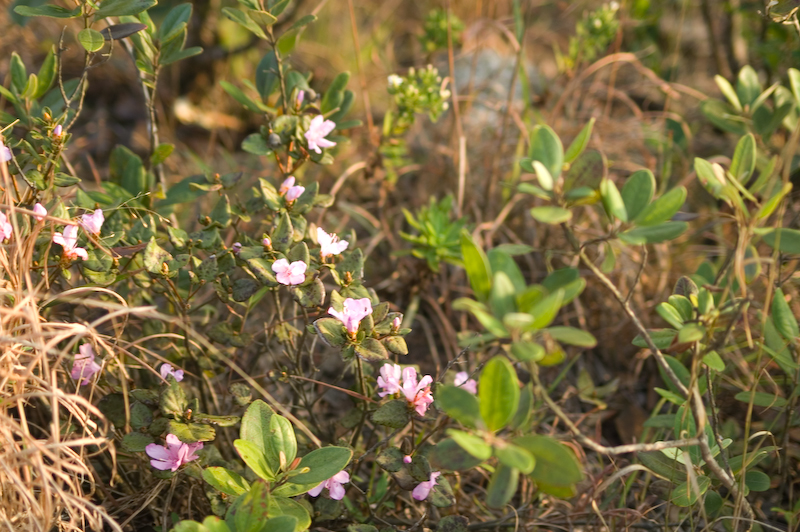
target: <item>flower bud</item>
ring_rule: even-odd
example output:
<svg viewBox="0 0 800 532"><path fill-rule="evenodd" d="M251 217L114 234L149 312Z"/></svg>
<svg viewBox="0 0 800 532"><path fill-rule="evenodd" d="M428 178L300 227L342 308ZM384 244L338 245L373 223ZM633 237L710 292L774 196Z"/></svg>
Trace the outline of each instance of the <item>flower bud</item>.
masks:
<svg viewBox="0 0 800 532"><path fill-rule="evenodd" d="M233 253L238 255L242 247L242 244L239 242L234 242L232 246L232 251Z"/></svg>
<svg viewBox="0 0 800 532"><path fill-rule="evenodd" d="M267 248L271 248L271 239L267 236L265 236L262 240L262 245Z"/></svg>
<svg viewBox="0 0 800 532"><path fill-rule="evenodd" d="M54 138L59 139L57 138L61 138L63 129L61 124L59 124L55 126L55 127L52 134Z"/></svg>
<svg viewBox="0 0 800 532"><path fill-rule="evenodd" d="M409 455L405 455L403 459L403 462L406 464L410 464L412 461L412 457Z"/></svg>
<svg viewBox="0 0 800 532"><path fill-rule="evenodd" d="M280 147L282 144L280 136L275 133L270 133L267 139L267 143L269 147L274 149Z"/></svg>

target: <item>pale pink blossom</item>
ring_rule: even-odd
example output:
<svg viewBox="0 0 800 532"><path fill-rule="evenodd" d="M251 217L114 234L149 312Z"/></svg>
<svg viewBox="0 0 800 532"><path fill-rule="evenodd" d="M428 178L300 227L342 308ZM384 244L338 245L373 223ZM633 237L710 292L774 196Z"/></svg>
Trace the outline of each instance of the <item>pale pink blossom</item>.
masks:
<svg viewBox="0 0 800 532"><path fill-rule="evenodd" d="M172 365L168 363L163 363L160 368L160 373L162 378L166 380L168 375L172 375L178 382L182 381L184 377L184 371L181 369L175 369Z"/></svg>
<svg viewBox="0 0 800 532"><path fill-rule="evenodd" d="M380 375L377 379L378 386L383 389L377 394L381 397L383 397L397 393L401 391L401 386L402 370L400 365L387 363L380 368Z"/></svg>
<svg viewBox="0 0 800 532"><path fill-rule="evenodd" d="M411 456L412 455L405 455L403 459L404 464L408 464L412 463L413 459Z"/></svg>
<svg viewBox="0 0 800 532"><path fill-rule="evenodd" d="M97 209L91 214L86 214L82 215L81 224L85 231L91 234L98 235L104 222L104 215L102 209Z"/></svg>
<svg viewBox="0 0 800 532"><path fill-rule="evenodd" d="M431 472L429 481L423 482L416 486L412 492L412 497L417 500L421 501L425 500L428 496L433 487L437 485L437 478L442 474L438 472Z"/></svg>
<svg viewBox="0 0 800 532"><path fill-rule="evenodd" d="M429 405L434 402L430 389L432 382L432 377L429 375L424 376L418 383L416 371L413 367L407 367L403 370L402 377L403 379L401 391L409 403L416 411L421 416L423 417Z"/></svg>
<svg viewBox="0 0 800 532"><path fill-rule="evenodd" d="M10 161L12 158L12 153L10 149L4 145L2 139L0 139L0 163L4 163Z"/></svg>
<svg viewBox="0 0 800 532"><path fill-rule="evenodd" d="M473 379L469 379L469 374L466 372L458 372L455 377L454 381L454 385L462 388L470 393L474 395L477 394L477 382Z"/></svg>
<svg viewBox="0 0 800 532"><path fill-rule="evenodd" d="M333 131L336 126L334 122L327 120L321 115L317 115L312 120L307 131L303 134L307 140L309 149L322 154L321 148L327 148L335 146L337 144L324 138Z"/></svg>
<svg viewBox="0 0 800 532"><path fill-rule="evenodd" d="M349 473L343 470L333 476L307 492L313 497L318 497L324 488L328 488L331 499L338 500L343 500L346 491L343 484L348 483L350 479Z"/></svg>
<svg viewBox="0 0 800 532"><path fill-rule="evenodd" d="M170 470L174 472L182 465L199 458L195 452L203 448L203 443L201 442L187 444L180 441L176 435L168 434L166 438L166 447L152 443L146 446L145 450L147 455L153 459L150 462L152 467L161 470Z"/></svg>
<svg viewBox="0 0 800 532"><path fill-rule="evenodd" d="M282 183L279 189L279 195L284 196L289 190L291 188L295 185L295 181L296 181L294 176L288 176Z"/></svg>
<svg viewBox="0 0 800 532"><path fill-rule="evenodd" d="M37 202L33 208L34 216L38 221L42 221L46 217L48 213L46 209L42 204Z"/></svg>
<svg viewBox="0 0 800 532"><path fill-rule="evenodd" d="M75 225L70 225L65 227L63 234L59 232L54 233L52 236L52 241L57 244L60 244L63 248L65 258L73 259L80 257L84 260L88 260L88 254L85 248L75 246L77 245L77 239L78 227Z"/></svg>
<svg viewBox="0 0 800 532"><path fill-rule="evenodd" d="M305 279L305 273L308 265L302 261L295 261L290 264L287 259L280 259L273 262L272 269L276 274L277 281L282 284L291 286L301 284Z"/></svg>
<svg viewBox="0 0 800 532"><path fill-rule="evenodd" d="M305 190L305 187L299 185L295 185L296 180L294 176L290 176L284 180L279 189L279 195L284 196L287 202L292 202L299 198Z"/></svg>
<svg viewBox="0 0 800 532"><path fill-rule="evenodd" d="M352 298L346 298L343 303L343 309L341 312L337 311L332 307L328 308L328 313L338 319L344 324L347 331L350 335L355 335L358 330L361 320L372 313L372 306L369 298L362 298L357 300Z"/></svg>
<svg viewBox="0 0 800 532"><path fill-rule="evenodd" d="M302 195L305 190L305 187L297 185L290 188L285 196L286 201L290 203L298 199Z"/></svg>
<svg viewBox="0 0 800 532"><path fill-rule="evenodd" d="M349 243L348 241L340 240L336 234L329 234L319 227L317 229L317 236L318 242L321 247L320 254L323 259L326 257L340 254L348 247Z"/></svg>
<svg viewBox="0 0 800 532"><path fill-rule="evenodd" d="M4 213L0 212L0 242L11 238L13 233L13 227L9 222L7 217Z"/></svg>
<svg viewBox="0 0 800 532"><path fill-rule="evenodd" d="M88 385L96 372L100 371L101 366L95 362L95 356L91 344L84 344L79 347L79 354L75 355L71 373L72 378L79 381L79 385Z"/></svg>

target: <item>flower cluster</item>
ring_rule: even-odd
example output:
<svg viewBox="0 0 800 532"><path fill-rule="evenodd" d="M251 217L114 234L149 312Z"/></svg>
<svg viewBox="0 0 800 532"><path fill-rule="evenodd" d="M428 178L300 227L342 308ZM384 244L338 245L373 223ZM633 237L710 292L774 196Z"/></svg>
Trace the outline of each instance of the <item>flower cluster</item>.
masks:
<svg viewBox="0 0 800 532"><path fill-rule="evenodd" d="M433 380L430 375L425 375L418 382L416 370L412 367L401 369L400 365L387 363L380 370L380 375L377 380L377 384L382 390L377 394L381 397L398 393L402 393L412 408L422 417L425 413L430 404L434 401L430 389Z"/></svg>
<svg viewBox="0 0 800 532"><path fill-rule="evenodd" d="M85 248L77 246L78 234L78 226L73 224L65 226L63 233L59 232L54 232L52 236L52 242L62 246L64 258L72 260L79 257L83 260L88 260L88 253ZM87 233L94 235L99 235L103 224L105 220L102 209L97 209L91 214L85 214L81 216L80 224ZM47 210L38 202L34 207L34 217L41 222L47 214Z"/></svg>
<svg viewBox="0 0 800 532"><path fill-rule="evenodd" d="M157 469L175 471L182 465L199 458L195 453L204 447L202 442L186 444L180 441L176 435L168 434L166 438L166 447L151 443L145 447L146 454L151 457L151 466Z"/></svg>

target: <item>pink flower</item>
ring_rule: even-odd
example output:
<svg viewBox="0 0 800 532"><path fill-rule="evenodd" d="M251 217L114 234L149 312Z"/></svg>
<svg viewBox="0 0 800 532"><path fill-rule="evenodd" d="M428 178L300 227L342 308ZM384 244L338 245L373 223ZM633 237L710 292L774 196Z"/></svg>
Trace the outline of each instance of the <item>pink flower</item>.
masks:
<svg viewBox="0 0 800 532"><path fill-rule="evenodd" d="M42 221L47 215L47 211L45 207L40 204L42 203L36 203L33 208L34 216L38 221Z"/></svg>
<svg viewBox="0 0 800 532"><path fill-rule="evenodd" d="M88 253L84 248L76 247L78 227L75 225L70 225L65 227L63 234L58 232L54 233L52 236L52 241L57 244L60 244L63 248L65 257L71 259L78 257L80 257L84 260L88 260Z"/></svg>
<svg viewBox="0 0 800 532"><path fill-rule="evenodd" d="M158 445L154 443L147 445L145 449L148 456L152 458L150 462L152 467L161 470L170 470L174 472L182 465L199 458L194 452L203 448L203 443L201 442L187 444L182 442L174 434L168 434L166 438L167 447Z"/></svg>
<svg viewBox="0 0 800 532"><path fill-rule="evenodd" d="M13 233L13 227L9 222L7 217L4 213L0 212L0 242L11 238Z"/></svg>
<svg viewBox="0 0 800 532"><path fill-rule="evenodd" d="M477 394L477 382L473 379L469 379L469 376L467 372L458 372L455 377L454 382L454 386L461 387L473 395Z"/></svg>
<svg viewBox="0 0 800 532"><path fill-rule="evenodd" d="M317 230L317 236L318 242L321 247L320 255L323 259L328 256L338 255L344 251L349 245L348 241L339 240L338 236L326 233L322 228L318 227Z"/></svg>
<svg viewBox="0 0 800 532"><path fill-rule="evenodd" d="M397 331L400 327L402 322L401 323L401 318L398 316L396 316L393 320L392 324L392 328Z"/></svg>
<svg viewBox="0 0 800 532"><path fill-rule="evenodd" d="M287 259L280 259L273 262L272 269L277 275L277 281L282 284L291 286L301 284L305 279L305 273L308 265L302 261L295 261L290 264Z"/></svg>
<svg viewBox="0 0 800 532"><path fill-rule="evenodd" d="M184 371L181 369L175 369L172 365L168 363L163 363L160 368L160 373L162 378L166 380L168 375L172 375L178 382L182 381L184 377Z"/></svg>
<svg viewBox="0 0 800 532"><path fill-rule="evenodd" d="M54 138L60 138L62 135L62 131L63 129L61 124L59 124L55 126L55 127L52 134Z"/></svg>
<svg viewBox="0 0 800 532"><path fill-rule="evenodd" d="M408 464L412 463L413 459L410 455L405 455L403 459L403 463Z"/></svg>
<svg viewBox="0 0 800 532"><path fill-rule="evenodd" d="M341 321L350 335L355 335L358 330L361 320L372 313L372 306L369 298L362 298L357 300L350 298L346 298L343 303L343 312L338 312L332 307L328 308L328 313Z"/></svg>
<svg viewBox="0 0 800 532"><path fill-rule="evenodd" d="M423 417L428 407L434 400L430 391L430 386L433 378L429 375L424 376L418 383L416 371L413 367L408 367L403 370L402 376L403 380L401 391L406 398L410 405L414 407L416 412Z"/></svg>
<svg viewBox="0 0 800 532"><path fill-rule="evenodd" d="M288 191L285 196L286 201L290 203L298 199L302 195L306 188L302 186L292 186Z"/></svg>
<svg viewBox="0 0 800 532"><path fill-rule="evenodd" d="M4 145L2 139L0 139L0 163L4 163L10 161L12 158L12 153L10 149Z"/></svg>
<svg viewBox="0 0 800 532"><path fill-rule="evenodd" d="M102 209L97 209L91 214L86 214L82 215L81 225L88 233L96 235L100 233L101 228L104 222L104 215Z"/></svg>
<svg viewBox="0 0 800 532"><path fill-rule="evenodd" d="M317 153L322 153L321 148L327 148L335 146L335 142L327 140L324 137L331 133L336 126L334 122L327 120L321 115L316 115L312 120L307 131L303 134L307 140L309 150L313 150Z"/></svg>
<svg viewBox="0 0 800 532"><path fill-rule="evenodd" d="M95 356L91 344L84 344L79 347L79 354L75 355L71 373L72 378L79 381L79 385L88 385L93 377L102 367L95 362Z"/></svg>
<svg viewBox="0 0 800 532"><path fill-rule="evenodd" d="M351 480L349 474L345 471L341 471L307 492L313 497L318 497L324 488L328 488L331 499L338 500L343 500L346 491L343 485Z"/></svg>
<svg viewBox="0 0 800 532"><path fill-rule="evenodd" d="M377 394L382 397L400 392L401 390L401 383L402 370L399 365L387 363L382 366L380 370L380 375L377 379L378 386L384 390Z"/></svg>
<svg viewBox="0 0 800 532"><path fill-rule="evenodd" d="M284 196L287 202L292 202L299 198L305 190L305 187L297 185L295 185L295 176L290 176L283 181L279 190L279 195Z"/></svg>
<svg viewBox="0 0 800 532"><path fill-rule="evenodd" d="M431 480L423 482L416 486L412 492L412 497L417 500L421 501L425 500L428 496L433 487L437 485L437 478L442 474L438 472L431 472L430 479Z"/></svg>

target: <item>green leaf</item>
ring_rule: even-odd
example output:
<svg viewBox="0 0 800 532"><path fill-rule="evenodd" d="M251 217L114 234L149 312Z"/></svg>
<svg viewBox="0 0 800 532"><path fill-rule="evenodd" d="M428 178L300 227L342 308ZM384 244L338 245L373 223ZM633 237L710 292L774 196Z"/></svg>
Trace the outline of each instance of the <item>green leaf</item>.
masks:
<svg viewBox="0 0 800 532"><path fill-rule="evenodd" d="M11 77L12 86L18 94L23 93L28 78L25 66L21 58L16 52L12 52L10 63Z"/></svg>
<svg viewBox="0 0 800 532"><path fill-rule="evenodd" d="M447 434L465 451L475 458L481 461L489 459L492 454L492 448L481 438L469 433L454 429L448 429Z"/></svg>
<svg viewBox="0 0 800 532"><path fill-rule="evenodd" d="M380 425L395 429L399 429L407 425L410 420L410 415L407 401L403 399L395 399L381 406L373 413L372 418L373 422Z"/></svg>
<svg viewBox="0 0 800 532"><path fill-rule="evenodd" d="M104 0L100 8L94 14L95 21L107 17L137 15L155 5L158 0Z"/></svg>
<svg viewBox="0 0 800 532"><path fill-rule="evenodd" d="M639 226L654 226L671 219L681 208L686 199L687 193L685 187L680 186L673 189L664 194L655 201L633 221Z"/></svg>
<svg viewBox="0 0 800 532"><path fill-rule="evenodd" d="M446 438L435 445L428 456L431 465L435 470L444 469L461 471L470 469L480 464L483 460L476 458L468 452L452 438Z"/></svg>
<svg viewBox="0 0 800 532"><path fill-rule="evenodd" d="M39 99L45 95L51 87L55 79L56 73L56 56L54 51L52 48L47 54L37 74L37 88L36 92L33 96L34 99Z"/></svg>
<svg viewBox="0 0 800 532"><path fill-rule="evenodd" d="M268 485L261 481L253 482L252 488L244 495L240 497L230 506L225 519L227 525L232 531L259 532L264 529L268 518L271 499L269 491Z"/></svg>
<svg viewBox="0 0 800 532"><path fill-rule="evenodd" d="M696 503L700 497L707 491L711 483L710 478L702 475L696 477L697 483L697 490L691 482L683 482L676 487L672 494L671 502L675 505L681 507L688 507Z"/></svg>
<svg viewBox="0 0 800 532"><path fill-rule="evenodd" d="M615 218L623 222L628 222L628 217L624 203L620 193L615 184L610 179L606 178L601 181L599 189L604 207L609 217L613 219Z"/></svg>
<svg viewBox="0 0 800 532"><path fill-rule="evenodd" d="M725 174L721 167L717 164L713 164L701 158L694 158L694 166L695 172L703 187L713 196L718 199L722 199L724 188L727 183Z"/></svg>
<svg viewBox="0 0 800 532"><path fill-rule="evenodd" d="M517 360L538 362L544 358L546 354L544 347L537 343L520 340L512 343L511 349L511 353Z"/></svg>
<svg viewBox="0 0 800 532"><path fill-rule="evenodd" d="M268 464L264 452L255 444L246 440L238 439L234 441L234 446L247 466L257 475L261 478L268 481L274 481L276 477L275 473Z"/></svg>
<svg viewBox="0 0 800 532"><path fill-rule="evenodd" d="M557 179L561 174L564 161L564 157L563 146L559 138L549 126L545 125L539 125L533 128L530 140L531 144L529 156L532 160L541 162L547 169L552 178Z"/></svg>
<svg viewBox="0 0 800 532"><path fill-rule="evenodd" d="M532 208L530 211L531 216L538 221L553 225L557 225L569 221L572 217L572 212L567 209L555 206L541 206Z"/></svg>
<svg viewBox="0 0 800 532"><path fill-rule="evenodd" d="M242 149L247 152L255 155L266 156L270 155L274 152L268 145L261 133L252 133L245 138L241 145Z"/></svg>
<svg viewBox="0 0 800 532"><path fill-rule="evenodd" d="M770 477L761 471L755 470L750 470L745 473L745 484L749 489L750 491L761 492L769 491L771 488L771 484Z"/></svg>
<svg viewBox="0 0 800 532"><path fill-rule="evenodd" d="M279 77L278 76L279 67L274 50L269 50L256 67L255 82L256 87L263 100L266 101L278 86Z"/></svg>
<svg viewBox="0 0 800 532"><path fill-rule="evenodd" d="M519 267L511 255L514 250L514 245L508 245L505 247L500 246L489 250L488 255L491 272L504 272L513 285L515 290L518 292L524 291L527 285L526 281ZM532 251L528 246L521 246L522 254L526 254Z"/></svg>
<svg viewBox="0 0 800 532"><path fill-rule="evenodd" d="M265 286L270 287L276 287L280 283L278 283L274 273L271 268L271 264L261 258L251 258L246 261L247 267L253 274L257 280Z"/></svg>
<svg viewBox="0 0 800 532"><path fill-rule="evenodd" d="M152 166L156 166L164 162L174 150L175 147L174 144L165 143L161 143L154 151L150 158Z"/></svg>
<svg viewBox="0 0 800 532"><path fill-rule="evenodd" d="M757 73L751 65L745 65L740 71L737 79L736 90L737 95L742 107L750 106L762 92L762 87L759 81Z"/></svg>
<svg viewBox="0 0 800 532"><path fill-rule="evenodd" d="M619 237L623 242L633 245L637 245L649 243L658 243L677 238L685 232L688 228L688 223L682 222L669 221L657 225L641 227L635 227L620 234Z"/></svg>
<svg viewBox="0 0 800 532"><path fill-rule="evenodd" d="M476 427L479 421L478 413L479 411L479 401L474 395L460 387L449 385L442 385L437 388L435 398L437 407L444 411L447 415L464 425L472 428Z"/></svg>
<svg viewBox="0 0 800 532"><path fill-rule="evenodd" d="M539 161L531 161L531 168L536 175L540 185L546 191L552 191L554 187L554 179L551 173L543 163Z"/></svg>
<svg viewBox="0 0 800 532"><path fill-rule="evenodd" d="M171 9L164 18L159 27L157 34L158 40L162 43L166 43L179 36L186 27L191 17L192 11L192 4L187 2L176 6Z"/></svg>
<svg viewBox="0 0 800 532"><path fill-rule="evenodd" d="M629 220L634 220L647 208L651 201L655 192L656 184L655 178L649 169L635 171L626 181L622 188L621 195Z"/></svg>
<svg viewBox="0 0 800 532"><path fill-rule="evenodd" d="M565 297L565 289L559 288L534 304L529 312L534 318L534 320L528 329L532 331L547 327L554 320L564 301Z"/></svg>
<svg viewBox="0 0 800 532"><path fill-rule="evenodd" d="M202 472L203 479L214 488L230 496L238 496L250 491L250 484L241 476L235 472L222 467L208 467Z"/></svg>
<svg viewBox="0 0 800 532"><path fill-rule="evenodd" d="M720 356L716 351L711 351L702 357L703 362L710 368L718 372L724 371L726 366L725 363Z"/></svg>
<svg viewBox="0 0 800 532"><path fill-rule="evenodd" d="M64 19L69 18L73 18L79 16L82 8L79 6L71 10L56 5L46 4L39 6L34 6L18 5L14 8L14 12L22 16L31 17L41 16L55 18L60 18Z"/></svg>
<svg viewBox="0 0 800 532"><path fill-rule="evenodd" d="M525 474L530 474L534 469L535 463L535 459L531 453L521 447L503 442L503 444L496 444L494 448L494 452L500 462L509 467L518 469Z"/></svg>
<svg viewBox="0 0 800 532"><path fill-rule="evenodd" d="M493 281L489 301L490 307L495 317L501 318L508 314L516 311L516 304L515 299L516 295L516 291L515 287L505 272L499 271L494 273Z"/></svg>
<svg viewBox="0 0 800 532"><path fill-rule="evenodd" d="M259 114L263 113L266 109L264 105L257 102L248 96L239 88L226 81L220 81L220 86L232 97L238 102L250 111ZM238 10L231 10L239 12ZM230 9L229 7L224 9Z"/></svg>
<svg viewBox="0 0 800 532"><path fill-rule="evenodd" d="M347 340L347 334L342 322L334 318L326 318L328 317L316 320L313 325L321 339L328 345L332 347L341 347Z"/></svg>
<svg viewBox="0 0 800 532"><path fill-rule="evenodd" d="M595 119L593 116L573 141L567 149L563 160L567 163L571 163L579 157L586 147L590 139Z"/></svg>
<svg viewBox="0 0 800 532"><path fill-rule="evenodd" d="M684 321L683 318L676 308L667 302L663 302L656 306L657 313L669 324L676 329L682 329Z"/></svg>
<svg viewBox="0 0 800 532"><path fill-rule="evenodd" d="M705 327L697 323L688 323L681 328L678 333L678 343L691 343L700 341L705 337L706 331Z"/></svg>
<svg viewBox="0 0 800 532"><path fill-rule="evenodd" d="M764 392L756 392L754 395L753 404L760 407L769 408L782 409L788 404L787 400L782 397L772 394ZM751 393L748 391L744 391L734 395L735 399L744 403L749 403Z"/></svg>
<svg viewBox="0 0 800 532"><path fill-rule="evenodd" d="M492 508L502 508L507 505L517 490L518 484L519 470L501 463L495 470L491 478L487 488L486 499L486 504Z"/></svg>
<svg viewBox="0 0 800 532"><path fill-rule="evenodd" d="M122 444L124 449L129 452L144 452L147 445L148 445L154 442L154 438L148 434L146 434L139 432L132 432L125 435L122 439Z"/></svg>
<svg viewBox="0 0 800 532"><path fill-rule="evenodd" d="M269 518L264 526L262 530L266 530L270 532L292 532L306 530L308 526L301 527L300 522L297 516L288 514ZM273 497L270 503L280 500L278 497Z"/></svg>
<svg viewBox="0 0 800 532"><path fill-rule="evenodd" d="M481 373L479 393L480 405L480 414L488 430L495 432L505 426L512 418L517 408L519 401L519 384L516 372L508 360L500 355L491 359L484 367Z"/></svg>
<svg viewBox="0 0 800 532"><path fill-rule="evenodd" d="M781 252L791 254L800 254L800 230L781 228L779 229L773 229L769 232L763 235L763 241L773 248L777 247Z"/></svg>
<svg viewBox="0 0 800 532"><path fill-rule="evenodd" d="M242 418L240 430L240 438L253 444L261 453L265 455L270 444L271 435L270 424L271 417L275 414L274 410L262 400L257 400L250 404Z"/></svg>
<svg viewBox="0 0 800 532"><path fill-rule="evenodd" d="M295 458L297 451L297 443L294 430L289 420L277 414L273 414L270 418L270 436L266 450L266 458L270 466L273 471L285 471Z"/></svg>
<svg viewBox="0 0 800 532"><path fill-rule="evenodd" d="M742 137L737 144L731 164L730 169L730 174L742 184L746 183L750 178L755 168L756 160L756 141L751 132Z"/></svg>
<svg viewBox="0 0 800 532"><path fill-rule="evenodd" d="M377 339L368 337L361 341L361 343L355 346L355 353L364 360L371 361L380 361L388 358L388 352L382 343Z"/></svg>
<svg viewBox="0 0 800 532"><path fill-rule="evenodd" d="M224 7L222 10L223 14L229 19L241 25L261 39L263 40L267 40L266 35L262 29L249 17L245 13L240 10L229 7Z"/></svg>
<svg viewBox="0 0 800 532"><path fill-rule="evenodd" d="M185 393L179 383L174 379L168 379L168 386L161 391L159 402L160 411L167 417L182 417L188 406L188 402Z"/></svg>
<svg viewBox="0 0 800 532"><path fill-rule="evenodd" d="M343 469L349 462L352 456L352 452L349 448L330 446L314 450L303 457L297 468L299 470L309 469L309 471L301 473L290 478L290 482L297 484L317 484L331 477Z"/></svg>
<svg viewBox="0 0 800 532"><path fill-rule="evenodd" d="M562 343L587 348L594 348L597 344L597 340L593 335L580 329L566 326L560 326L556 327L551 327L546 330L552 338Z"/></svg>
<svg viewBox="0 0 800 532"><path fill-rule="evenodd" d="M719 75L715 75L714 79L723 94L737 111L742 111L742 106L734 88L727 79Z"/></svg>
<svg viewBox="0 0 800 532"><path fill-rule="evenodd" d="M203 441L211 441L215 439L216 432L214 428L209 425L201 423L179 423L174 420L170 420L168 424L168 430L182 441L187 443Z"/></svg>
<svg viewBox="0 0 800 532"><path fill-rule="evenodd" d="M492 271L487 257L483 250L475 243L469 233L466 230L461 233L461 248L465 267L472 288L478 300L482 302L487 301L491 290L491 283Z"/></svg>
<svg viewBox="0 0 800 532"><path fill-rule="evenodd" d="M789 305L786 300L783 292L781 288L776 288L771 307L773 323L775 327L782 337L792 343L796 343L800 332L797 321Z"/></svg>
<svg viewBox="0 0 800 532"><path fill-rule="evenodd" d="M523 448L533 455L536 461L534 469L530 476L538 483L543 483L550 486L563 487L571 486L581 481L583 477L580 465L574 453L564 445L551 437L539 435L528 435L513 440L514 444Z"/></svg>
<svg viewBox="0 0 800 532"><path fill-rule="evenodd" d="M93 53L98 51L103 48L105 41L102 34L98 31L90 28L86 28L77 33L77 39L86 51Z"/></svg>
<svg viewBox="0 0 800 532"><path fill-rule="evenodd" d="M290 31L300 29L316 21L317 17L314 15L310 14L302 17L295 22L287 31Z"/></svg>

